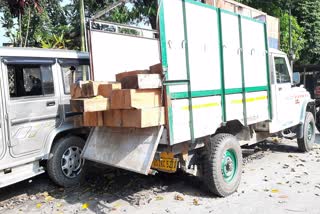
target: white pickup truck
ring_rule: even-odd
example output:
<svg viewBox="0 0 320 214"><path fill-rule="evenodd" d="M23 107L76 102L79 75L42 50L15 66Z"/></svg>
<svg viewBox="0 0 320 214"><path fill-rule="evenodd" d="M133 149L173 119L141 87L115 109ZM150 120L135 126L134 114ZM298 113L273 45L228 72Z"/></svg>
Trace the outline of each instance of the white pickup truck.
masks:
<svg viewBox="0 0 320 214"><path fill-rule="evenodd" d="M191 173L200 175L210 191L220 196L231 195L238 187L242 171L242 157L241 146L260 142L271 136L279 136L297 139L299 149L304 152L311 150L315 141L315 104L310 95L304 88L295 86L287 57L283 52L268 48L266 23L191 0L161 0L159 11L159 33L142 29L95 20L90 21L90 51L94 80L113 80L116 73L131 70L147 69L150 65L161 62L164 77L162 89L166 112L166 125L152 128L138 129L97 127L92 129L83 152L83 157L89 160L145 174L153 173L156 171L175 172L178 168Z"/></svg>

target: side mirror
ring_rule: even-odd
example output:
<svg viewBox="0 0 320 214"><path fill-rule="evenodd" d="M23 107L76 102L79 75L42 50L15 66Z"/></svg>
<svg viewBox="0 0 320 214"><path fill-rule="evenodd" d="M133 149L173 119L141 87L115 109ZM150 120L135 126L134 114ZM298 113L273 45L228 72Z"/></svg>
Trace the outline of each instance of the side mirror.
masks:
<svg viewBox="0 0 320 214"><path fill-rule="evenodd" d="M300 73L298 72L294 72L293 75L293 84L296 85L300 84Z"/></svg>

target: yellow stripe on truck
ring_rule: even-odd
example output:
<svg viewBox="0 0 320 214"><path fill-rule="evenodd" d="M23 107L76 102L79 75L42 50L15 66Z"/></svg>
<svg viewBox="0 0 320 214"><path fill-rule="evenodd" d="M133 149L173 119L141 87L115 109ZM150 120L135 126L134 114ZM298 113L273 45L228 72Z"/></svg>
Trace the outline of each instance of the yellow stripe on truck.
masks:
<svg viewBox="0 0 320 214"><path fill-rule="evenodd" d="M246 101L248 103L257 101L266 100L267 98L267 96L258 96L260 97L251 98L247 98ZM233 100L232 99L231 104L240 104L244 103L242 101L242 99L238 99L240 100Z"/></svg>
<svg viewBox="0 0 320 214"><path fill-rule="evenodd" d="M210 103L195 105L192 106L192 109L199 109L204 108L215 107L220 106L220 104L216 102L214 103ZM189 110L189 106L185 106L181 108L183 109L181 110Z"/></svg>

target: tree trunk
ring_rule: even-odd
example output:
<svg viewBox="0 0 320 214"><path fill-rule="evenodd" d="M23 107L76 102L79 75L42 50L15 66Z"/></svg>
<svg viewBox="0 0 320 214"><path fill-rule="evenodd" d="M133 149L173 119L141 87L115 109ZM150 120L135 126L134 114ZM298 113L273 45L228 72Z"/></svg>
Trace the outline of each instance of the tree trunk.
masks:
<svg viewBox="0 0 320 214"><path fill-rule="evenodd" d="M24 47L26 47L28 42L28 38L30 25L31 17L31 8L29 8L28 15L28 20L26 32L25 42Z"/></svg>
<svg viewBox="0 0 320 214"><path fill-rule="evenodd" d="M20 9L19 11L19 15L18 19L19 25L19 35L20 39L19 44L20 42L19 47L22 47L23 42L22 39L22 14Z"/></svg>

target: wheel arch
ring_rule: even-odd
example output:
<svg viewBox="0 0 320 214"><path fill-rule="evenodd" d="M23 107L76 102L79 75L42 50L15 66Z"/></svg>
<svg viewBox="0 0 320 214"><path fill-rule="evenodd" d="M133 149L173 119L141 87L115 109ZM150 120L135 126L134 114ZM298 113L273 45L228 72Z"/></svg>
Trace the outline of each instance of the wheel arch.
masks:
<svg viewBox="0 0 320 214"><path fill-rule="evenodd" d="M60 127L51 132L46 141L45 152L43 159L46 160L48 159L51 151L54 144L58 142L58 140L69 135L72 136L72 135L82 137L85 141L88 136L90 132L90 128L76 128L71 125L65 125L61 127Z"/></svg>
<svg viewBox="0 0 320 214"><path fill-rule="evenodd" d="M307 111L308 112L312 113L315 119L316 119L316 105L314 100L308 100L304 102L301 109L299 124L297 130L297 138L302 138L304 135L303 126L304 128L304 123L306 115Z"/></svg>

